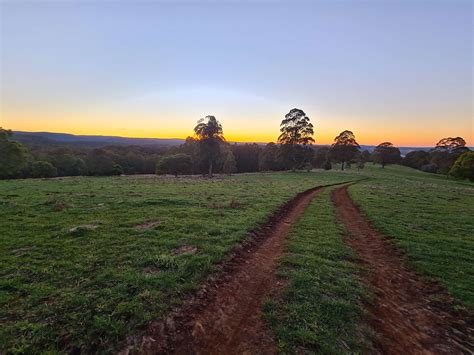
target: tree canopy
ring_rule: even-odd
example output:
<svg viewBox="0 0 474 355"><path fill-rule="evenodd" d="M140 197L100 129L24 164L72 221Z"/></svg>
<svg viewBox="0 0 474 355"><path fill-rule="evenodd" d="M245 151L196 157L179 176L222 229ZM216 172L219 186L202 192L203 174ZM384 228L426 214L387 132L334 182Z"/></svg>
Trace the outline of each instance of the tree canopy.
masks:
<svg viewBox="0 0 474 355"><path fill-rule="evenodd" d="M289 144L293 145L298 144L304 145L313 143L316 141L311 137L314 135L314 131L312 123L310 121L309 117L306 116L305 112L299 109L295 108L286 114L280 125L280 130L281 134L278 138L278 143L283 144Z"/></svg>
<svg viewBox="0 0 474 355"><path fill-rule="evenodd" d="M313 137L314 133L313 126L305 112L299 109L295 108L286 114L280 125L280 131L281 133L278 138L278 143L282 144L282 151L281 152L291 163L293 170L306 164L307 163L311 162L313 155L312 156L313 150L309 155L309 150L305 149L306 145L314 143L315 141Z"/></svg>
<svg viewBox="0 0 474 355"><path fill-rule="evenodd" d="M200 119L194 129L195 135L197 140L198 140L203 154L207 156L208 164L208 173L210 177L212 177L213 169L213 164L214 164L220 149L220 143L225 142L222 126L217 119L213 116L207 116L204 118Z"/></svg>
<svg viewBox="0 0 474 355"><path fill-rule="evenodd" d="M376 147L373 152L372 157L373 161L382 165L382 169L388 164L395 164L400 162L401 158L400 150L396 146L395 148L391 142L383 142Z"/></svg>
<svg viewBox="0 0 474 355"><path fill-rule="evenodd" d="M21 143L11 140L12 134L11 130L6 130L0 127L0 179L13 178L17 177L25 166L27 161L27 151Z"/></svg>
<svg viewBox="0 0 474 355"><path fill-rule="evenodd" d="M466 143L464 139L461 137L447 137L449 138L444 138L439 141L434 149L438 151L446 151L450 153L461 153L469 150L466 146L465 148Z"/></svg>
<svg viewBox="0 0 474 355"><path fill-rule="evenodd" d="M474 152L469 151L464 153L458 157L450 171L449 174L454 177L464 179L468 179L474 183Z"/></svg>
<svg viewBox="0 0 474 355"><path fill-rule="evenodd" d="M331 156L337 161L341 163L341 170L344 170L344 166L346 162L350 162L351 158L352 160L358 151L359 151L360 147L355 138L355 136L352 131L346 130L337 135L334 140L331 150Z"/></svg>

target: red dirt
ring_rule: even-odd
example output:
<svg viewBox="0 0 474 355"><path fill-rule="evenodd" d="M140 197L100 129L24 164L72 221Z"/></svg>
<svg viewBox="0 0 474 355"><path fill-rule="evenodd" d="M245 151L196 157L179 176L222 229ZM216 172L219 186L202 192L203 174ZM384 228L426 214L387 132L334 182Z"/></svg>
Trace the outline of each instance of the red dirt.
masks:
<svg viewBox="0 0 474 355"><path fill-rule="evenodd" d="M344 224L348 233L345 240L358 254L369 270L365 280L375 295L374 302L366 307L370 315L370 325L379 334L376 343L378 351L384 354L474 354L474 320L471 314L462 314L452 309L452 298L435 283L423 280L406 267L403 255L377 232L354 204L347 192L347 186L333 190L332 199L338 209L340 219Z"/></svg>
<svg viewBox="0 0 474 355"><path fill-rule="evenodd" d="M314 188L300 194L280 208L262 227L251 235L249 240L234 250L229 261L223 263L221 271L208 279L197 295L186 301L182 307L173 311L165 320L152 324L139 346L138 352L148 354L166 353L191 354L273 354L277 352L276 346L261 317L262 304L269 294L279 288L280 283L275 275L278 259L283 252L284 241L292 225L310 202L319 188ZM135 351L130 347L120 352L124 354Z"/></svg>

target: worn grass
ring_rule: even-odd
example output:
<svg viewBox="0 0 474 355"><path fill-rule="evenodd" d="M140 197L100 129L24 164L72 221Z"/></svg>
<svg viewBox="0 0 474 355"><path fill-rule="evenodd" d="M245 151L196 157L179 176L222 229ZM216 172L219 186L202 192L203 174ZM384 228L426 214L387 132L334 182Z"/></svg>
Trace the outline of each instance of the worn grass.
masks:
<svg viewBox="0 0 474 355"><path fill-rule="evenodd" d="M370 167L361 173L372 178L350 186L349 191L350 195L377 228L399 248L404 252L410 265L421 275L437 281L455 297L456 307L466 307L474 310L474 184L448 179L443 176L425 173L412 169L393 165L381 170L380 166Z"/></svg>
<svg viewBox="0 0 474 355"><path fill-rule="evenodd" d="M247 232L263 222L272 211L297 193L314 186L351 180L355 176L331 172L303 173L249 174L215 179L150 177L84 177L43 180L0 181L0 353L70 352L80 350L85 353L113 351L128 336L136 334L152 319L163 316L188 293L196 290L199 284L232 247L244 238Z"/></svg>
<svg viewBox="0 0 474 355"><path fill-rule="evenodd" d="M285 253L279 265L279 275L289 282L280 295L268 301L264 308L264 314L274 333L279 349L282 353L294 353L299 350L303 353L314 353L335 354L361 352L367 352L370 348L370 332L363 324L364 311L361 305L363 301L368 299L368 294L358 275L361 271L357 266L354 251L342 241L343 229L337 220L335 209L330 199L330 187L318 194L292 229L288 237Z"/></svg>

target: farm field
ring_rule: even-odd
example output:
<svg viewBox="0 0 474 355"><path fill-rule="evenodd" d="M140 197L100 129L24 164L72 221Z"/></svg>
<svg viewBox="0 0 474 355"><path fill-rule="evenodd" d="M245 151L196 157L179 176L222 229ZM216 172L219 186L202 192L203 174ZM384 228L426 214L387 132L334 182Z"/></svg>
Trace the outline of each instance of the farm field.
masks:
<svg viewBox="0 0 474 355"><path fill-rule="evenodd" d="M172 307L180 305L186 296L195 292L208 274L217 270L229 251L282 204L300 192L318 186L359 181L349 187L349 194L375 227L406 253L408 263L420 274L440 282L453 296L458 308L473 310L474 256L473 224L474 184L459 182L397 166L390 167L368 166L363 170L293 173L243 174L212 179L141 176L97 178L89 177L56 179L0 181L1 245L1 343L6 353L92 351L113 352L128 337L140 334L151 320L164 317ZM363 272L352 249L343 242L344 229L329 196L333 188L328 187L318 193L290 232L277 273L289 281L280 299L268 300L264 308L265 318L273 332L280 351L289 352L296 347L311 350L330 351L336 345L341 352L369 350L371 331L365 327L363 303L370 302L372 296L359 277Z"/></svg>
<svg viewBox="0 0 474 355"><path fill-rule="evenodd" d="M353 174L320 172L316 173L286 173L238 175L210 180L198 178L134 177L78 178L0 181L1 247L1 344L7 352L29 353L39 351L111 351L127 336L136 332L153 319L162 316L186 294L196 290L200 282L238 241L242 240L248 232L264 221L270 213L296 193L315 186L350 181L359 178Z"/></svg>

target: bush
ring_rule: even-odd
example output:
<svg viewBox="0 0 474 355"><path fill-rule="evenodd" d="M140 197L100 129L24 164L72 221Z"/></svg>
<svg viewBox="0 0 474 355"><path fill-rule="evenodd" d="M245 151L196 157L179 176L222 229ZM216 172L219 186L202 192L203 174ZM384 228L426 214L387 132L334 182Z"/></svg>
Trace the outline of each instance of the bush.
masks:
<svg viewBox="0 0 474 355"><path fill-rule="evenodd" d="M57 170L51 163L44 161L37 161L32 164L31 171L31 173L32 177L39 178L46 178L53 177L57 176Z"/></svg>
<svg viewBox="0 0 474 355"><path fill-rule="evenodd" d="M462 179L468 179L474 183L474 152L465 152L456 160L454 164L449 173L451 176Z"/></svg>
<svg viewBox="0 0 474 355"><path fill-rule="evenodd" d="M157 174L172 174L176 176L180 174L190 174L192 170L192 160L190 156L186 154L174 154L176 155L171 155L163 157L157 164L156 171Z"/></svg>
<svg viewBox="0 0 474 355"><path fill-rule="evenodd" d="M437 164L431 163L427 164L426 164L422 166L421 166L420 170L424 171L422 172L432 173L436 173L438 171L438 167Z"/></svg>
<svg viewBox="0 0 474 355"><path fill-rule="evenodd" d="M323 166L324 170L330 170L332 169L332 165L330 161L328 159Z"/></svg>

